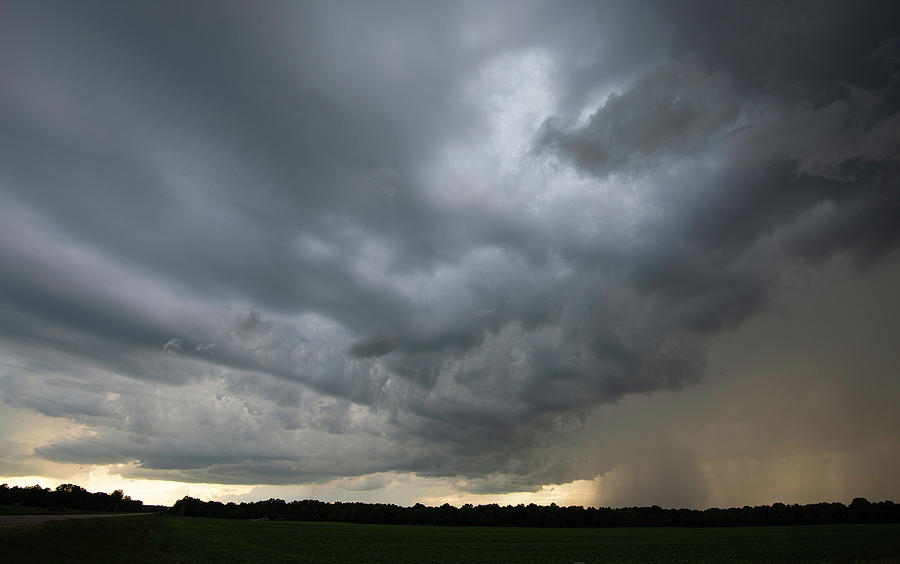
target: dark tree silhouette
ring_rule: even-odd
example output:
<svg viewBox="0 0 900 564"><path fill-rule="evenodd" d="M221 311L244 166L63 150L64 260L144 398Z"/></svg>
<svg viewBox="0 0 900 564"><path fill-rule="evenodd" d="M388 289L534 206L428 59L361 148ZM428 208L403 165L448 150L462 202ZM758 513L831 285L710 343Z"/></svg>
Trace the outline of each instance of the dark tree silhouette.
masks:
<svg viewBox="0 0 900 564"><path fill-rule="evenodd" d="M439 507L428 507L419 503L410 508L390 504L348 503L328 503L312 500L286 502L278 499L247 503L204 502L196 498L186 497L176 502L170 512L176 515L244 519L296 520L305 521L340 521L360 523L465 526L607 527L626 526L730 526L886 522L900 522L900 506L890 501L871 503L861 498L854 500L849 507L839 503L821 503L805 505L787 505L782 503L751 507L697 510L687 509L664 509L658 506L611 509L574 506L569 507L528 505L502 506L495 504L474 506L467 504L459 508L446 504Z"/></svg>
<svg viewBox="0 0 900 564"><path fill-rule="evenodd" d="M116 512L138 512L161 509L155 506L145 507L142 501L132 499L121 490L117 490L110 494L102 492L93 493L75 484L63 484L52 490L37 485L28 487L10 487L6 484L0 484L0 505L17 505L53 509L69 509Z"/></svg>

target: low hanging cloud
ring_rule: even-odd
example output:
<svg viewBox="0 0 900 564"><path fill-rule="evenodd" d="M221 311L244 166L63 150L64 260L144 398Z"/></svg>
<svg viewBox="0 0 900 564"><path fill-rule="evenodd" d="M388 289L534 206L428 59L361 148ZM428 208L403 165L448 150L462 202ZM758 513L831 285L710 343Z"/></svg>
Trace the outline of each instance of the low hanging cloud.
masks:
<svg viewBox="0 0 900 564"><path fill-rule="evenodd" d="M503 3L381 8L271 3L248 15L241 6L153 8L119 4L95 12L60 5L52 22L27 3L10 8L17 28L5 38L0 60L13 78L0 88L4 130L0 151L10 157L0 176L0 252L13 267L0 270L0 354L10 361L0 374L0 396L9 404L85 423L91 432L35 448L35 455L59 462L108 464L136 460L140 476L227 483L297 483L393 471L465 478L470 487L493 492L592 477L601 470L549 454L580 432L579 415L632 394L682 390L704 379L707 342L773 306L794 274L842 253L867 267L896 251L900 238L897 204L900 158L897 38L889 27L874 25L895 8L879 4L869 16L831 3L795 33L796 4L781 8L617 3L513 6ZM706 12L725 29L708 42L693 28ZM616 20L640 24L637 36L617 32ZM819 53L825 39L836 60Z"/></svg>

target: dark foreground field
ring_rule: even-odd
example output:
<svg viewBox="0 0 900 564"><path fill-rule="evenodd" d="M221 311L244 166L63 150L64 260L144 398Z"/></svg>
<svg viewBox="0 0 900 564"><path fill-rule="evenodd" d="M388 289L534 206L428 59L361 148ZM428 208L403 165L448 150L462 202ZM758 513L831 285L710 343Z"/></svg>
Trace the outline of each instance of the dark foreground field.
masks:
<svg viewBox="0 0 900 564"><path fill-rule="evenodd" d="M81 514L103 513L103 511L95 511L61 508L53 508L37 507L14 505L0 505L0 515L58 515Z"/></svg>
<svg viewBox="0 0 900 564"><path fill-rule="evenodd" d="M251 521L151 516L144 517L55 522L37 526L0 529L0 544L5 562L150 562L490 562L844 562L875 561L900 562L900 524L879 524L736 528L635 528L585 529L469 528Z"/></svg>

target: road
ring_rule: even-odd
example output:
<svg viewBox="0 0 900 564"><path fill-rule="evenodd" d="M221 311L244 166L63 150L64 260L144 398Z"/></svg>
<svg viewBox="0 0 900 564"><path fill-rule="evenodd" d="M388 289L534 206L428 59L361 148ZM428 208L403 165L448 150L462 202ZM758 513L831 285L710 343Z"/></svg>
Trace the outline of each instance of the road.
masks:
<svg viewBox="0 0 900 564"><path fill-rule="evenodd" d="M0 515L0 527L4 527L39 524L50 521L73 519L81 519L122 517L144 515L153 515L153 513L124 513L119 515L111 514L72 514L50 515Z"/></svg>

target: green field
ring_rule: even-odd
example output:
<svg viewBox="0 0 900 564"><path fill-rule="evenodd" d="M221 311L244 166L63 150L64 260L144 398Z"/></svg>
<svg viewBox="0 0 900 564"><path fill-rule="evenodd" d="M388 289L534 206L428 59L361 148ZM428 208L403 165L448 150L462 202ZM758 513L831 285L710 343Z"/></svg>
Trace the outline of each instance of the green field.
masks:
<svg viewBox="0 0 900 564"><path fill-rule="evenodd" d="M833 525L784 527L558 529L514 528L466 528L222 520L152 516L56 522L35 526L0 529L0 543L5 561L12 562L161 562L557 562L858 562L863 561L900 562L900 524Z"/></svg>

